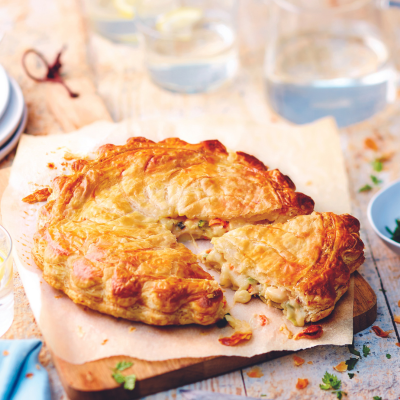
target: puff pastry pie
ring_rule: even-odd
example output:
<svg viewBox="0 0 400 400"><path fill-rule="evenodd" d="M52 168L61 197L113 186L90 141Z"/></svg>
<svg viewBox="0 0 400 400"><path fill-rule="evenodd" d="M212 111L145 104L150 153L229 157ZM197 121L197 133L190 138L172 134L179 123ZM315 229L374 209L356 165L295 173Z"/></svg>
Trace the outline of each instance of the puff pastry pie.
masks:
<svg viewBox="0 0 400 400"><path fill-rule="evenodd" d="M158 143L140 137L130 138L124 146L103 145L93 159L76 160L73 165L73 175L55 177L51 189L32 194L23 200L30 203L48 198L48 202L40 210L33 252L36 263L44 270L44 279L52 286L63 291L74 301L104 313L156 325L197 323L207 325L223 317L225 300L217 282L197 264L197 257L176 241L176 237L186 232L196 238L220 236L234 227L252 223L285 221L297 215L312 213L314 203L311 198L295 191L294 184L277 170L269 170L256 158L241 152L229 153L219 141L207 141L196 144L189 144L176 138L167 139Z"/></svg>
<svg viewBox="0 0 400 400"><path fill-rule="evenodd" d="M321 213L315 212L310 215L297 217L289 221L272 225L249 225L232 231L219 238L211 239L215 249L203 253L199 256L207 266L221 271L220 282L222 286L233 287L236 291L234 300L244 303L250 301L252 295L256 295L269 304L282 309L287 319L297 326L303 326L305 322L315 322L329 315L333 310L336 303L349 287L350 275L364 262L363 243L359 237L360 221L349 215L336 215L332 213Z"/></svg>

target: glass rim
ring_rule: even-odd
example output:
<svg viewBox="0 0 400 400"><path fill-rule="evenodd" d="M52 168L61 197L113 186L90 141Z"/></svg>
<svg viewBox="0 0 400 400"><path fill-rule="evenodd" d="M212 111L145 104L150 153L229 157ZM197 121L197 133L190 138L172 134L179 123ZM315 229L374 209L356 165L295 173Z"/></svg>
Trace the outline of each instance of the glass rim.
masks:
<svg viewBox="0 0 400 400"><path fill-rule="evenodd" d="M12 239L10 233L6 230L4 226L0 224L0 231L2 231L9 240L10 242L10 247L7 255L1 264L7 262L10 257L12 252L13 244Z"/></svg>
<svg viewBox="0 0 400 400"><path fill-rule="evenodd" d="M312 14L339 13L353 11L358 9L368 3L372 3L372 0L354 0L350 3L332 7L330 8L315 7L315 8L303 6L295 5L289 0L273 0L275 4L284 9L288 11L300 14Z"/></svg>

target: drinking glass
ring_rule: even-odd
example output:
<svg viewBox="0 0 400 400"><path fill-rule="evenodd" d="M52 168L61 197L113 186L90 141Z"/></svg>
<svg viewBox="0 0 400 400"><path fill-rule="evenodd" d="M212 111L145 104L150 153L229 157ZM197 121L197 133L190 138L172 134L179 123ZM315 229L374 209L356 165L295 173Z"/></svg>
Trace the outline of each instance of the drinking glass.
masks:
<svg viewBox="0 0 400 400"><path fill-rule="evenodd" d="M236 18L237 0L137 0L137 9L138 27L143 36L146 49L146 65L151 78L156 84L170 91L188 93L205 92L216 88L234 77L238 69L237 33Z"/></svg>
<svg viewBox="0 0 400 400"><path fill-rule="evenodd" d="M12 250L12 241L8 232L0 224L0 337L8 330L12 323L14 315L14 304L13 281L13 265L11 252Z"/></svg>
<svg viewBox="0 0 400 400"><path fill-rule="evenodd" d="M136 0L84 0L83 3L86 15L93 30L105 37L115 42L121 42L131 44L137 44L138 38L135 20L136 13L135 6Z"/></svg>
<svg viewBox="0 0 400 400"><path fill-rule="evenodd" d="M279 114L290 121L299 124L307 123L328 115L334 116L339 126L343 127L367 119L395 100L396 95L397 75L389 47L389 32L385 31L382 9L389 6L389 2L384 0L273 0L271 6L269 33L265 62L265 73L267 94L271 107Z"/></svg>

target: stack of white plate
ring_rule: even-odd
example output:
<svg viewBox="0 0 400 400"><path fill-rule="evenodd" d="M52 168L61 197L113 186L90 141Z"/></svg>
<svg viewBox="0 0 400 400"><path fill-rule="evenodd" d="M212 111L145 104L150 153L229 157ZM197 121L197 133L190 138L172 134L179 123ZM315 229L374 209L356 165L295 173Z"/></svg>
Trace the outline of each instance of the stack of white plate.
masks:
<svg viewBox="0 0 400 400"><path fill-rule="evenodd" d="M21 89L14 79L8 76L3 67L0 64L0 159L3 159L17 144L21 135L25 128L27 120L27 110Z"/></svg>

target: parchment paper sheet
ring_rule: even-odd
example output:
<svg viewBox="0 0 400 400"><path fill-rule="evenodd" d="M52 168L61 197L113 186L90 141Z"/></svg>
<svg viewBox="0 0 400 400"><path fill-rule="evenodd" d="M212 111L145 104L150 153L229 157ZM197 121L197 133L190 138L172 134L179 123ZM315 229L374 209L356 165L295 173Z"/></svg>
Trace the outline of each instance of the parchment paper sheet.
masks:
<svg viewBox="0 0 400 400"><path fill-rule="evenodd" d="M146 360L163 360L175 358L221 355L251 356L275 350L295 350L325 344L343 345L352 343L353 288L340 300L333 314L322 322L324 334L319 340L290 340L278 329L284 324L294 333L301 331L284 318L280 310L269 308L257 298L245 305L237 303L230 312L234 317L249 321L253 327L253 337L249 342L235 347L227 347L220 344L218 338L231 335L234 331L229 327L224 328L195 326L177 327L154 327L106 316L75 304L68 298L48 285L42 278L40 270L31 258L32 237L36 229L36 211L42 204L29 205L20 201L23 197L43 185L48 185L56 175L69 172L61 164L66 151L83 155L106 143L124 144L129 136L143 136L157 141L167 137L176 136L193 143L208 139L218 139L230 149L243 151L255 155L271 168L278 168L293 179L298 189L314 198L317 211L350 212L350 204L345 170L337 131L334 123L329 119L322 120L312 125L300 127L265 126L243 121L234 121L222 118L170 121L151 120L138 122L128 121L121 123L97 122L73 133L41 137L23 136L12 169L9 185L4 194L2 201L3 222L14 238L14 257L35 316L49 346L60 357L72 363L81 363L114 355L125 355ZM208 241L199 241L197 250L192 244L187 245L195 252L212 246ZM259 325L255 315L265 314L270 322L264 328ZM232 304L233 292L228 288L225 293L228 303ZM47 163L54 163L57 169L50 169Z"/></svg>

